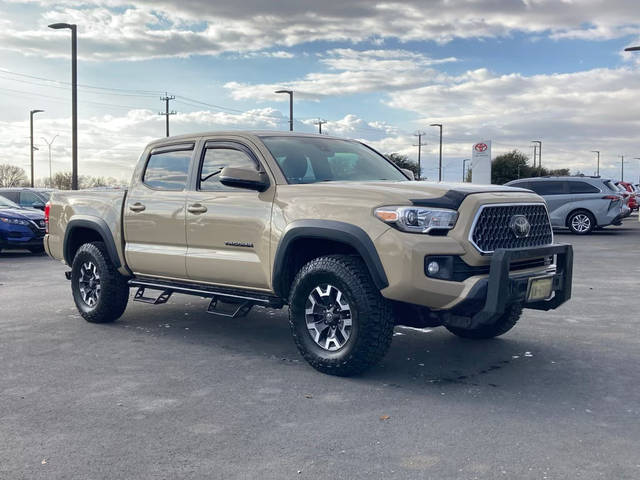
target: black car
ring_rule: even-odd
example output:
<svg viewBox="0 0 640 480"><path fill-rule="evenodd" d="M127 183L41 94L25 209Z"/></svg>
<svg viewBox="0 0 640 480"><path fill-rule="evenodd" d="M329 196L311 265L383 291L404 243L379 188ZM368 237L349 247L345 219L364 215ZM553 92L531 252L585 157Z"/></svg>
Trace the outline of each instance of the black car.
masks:
<svg viewBox="0 0 640 480"><path fill-rule="evenodd" d="M8 199L22 207L31 208L35 208L40 210L44 210L45 205L48 201L52 191L52 189L45 189L22 187L10 187L8 188L0 188L0 195Z"/></svg>

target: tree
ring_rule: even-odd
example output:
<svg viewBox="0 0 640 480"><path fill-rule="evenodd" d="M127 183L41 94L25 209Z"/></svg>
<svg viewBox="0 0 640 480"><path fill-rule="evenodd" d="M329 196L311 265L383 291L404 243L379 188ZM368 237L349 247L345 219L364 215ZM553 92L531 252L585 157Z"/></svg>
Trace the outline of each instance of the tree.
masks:
<svg viewBox="0 0 640 480"><path fill-rule="evenodd" d="M104 187L114 187L123 185L122 181L112 177L97 177L81 175L78 179L79 187L81 189ZM50 181L48 177L42 180L42 182L46 187L59 189L62 190L70 190L72 185L72 172L56 172Z"/></svg>
<svg viewBox="0 0 640 480"><path fill-rule="evenodd" d="M25 170L17 166L6 164L0 164L0 187L7 187L26 186L28 183L28 179L26 175Z"/></svg>
<svg viewBox="0 0 640 480"><path fill-rule="evenodd" d="M549 169L537 167L532 167L528 165L528 156L517 150L512 151L498 156L492 160L492 173L491 175L493 184L503 184L516 179L544 176L565 176L570 174L570 170L566 168L562 169Z"/></svg>
<svg viewBox="0 0 640 480"><path fill-rule="evenodd" d="M413 172L415 178L419 178L419 168L416 162L410 160L407 155L396 153L390 153L385 156L397 166L397 167L409 170Z"/></svg>

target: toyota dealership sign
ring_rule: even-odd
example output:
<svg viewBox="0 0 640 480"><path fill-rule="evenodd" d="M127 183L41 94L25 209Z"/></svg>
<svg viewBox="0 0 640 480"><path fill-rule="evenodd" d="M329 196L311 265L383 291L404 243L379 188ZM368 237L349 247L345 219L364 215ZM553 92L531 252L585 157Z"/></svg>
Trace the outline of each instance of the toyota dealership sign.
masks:
<svg viewBox="0 0 640 480"><path fill-rule="evenodd" d="M472 150L471 166L472 172L472 183L477 184L491 184L491 141L481 141L473 145Z"/></svg>

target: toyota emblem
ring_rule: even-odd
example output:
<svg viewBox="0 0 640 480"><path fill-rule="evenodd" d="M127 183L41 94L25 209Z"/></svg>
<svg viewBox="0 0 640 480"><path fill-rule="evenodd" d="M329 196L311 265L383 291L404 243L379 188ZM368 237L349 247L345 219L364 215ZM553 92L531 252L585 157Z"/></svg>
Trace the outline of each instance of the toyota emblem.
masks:
<svg viewBox="0 0 640 480"><path fill-rule="evenodd" d="M487 144L485 143L479 143L474 145L474 149L478 152L485 152L488 148Z"/></svg>
<svg viewBox="0 0 640 480"><path fill-rule="evenodd" d="M523 215L515 215L510 218L509 226L513 233L516 238L525 238L529 236L531 228L531 226L527 218Z"/></svg>

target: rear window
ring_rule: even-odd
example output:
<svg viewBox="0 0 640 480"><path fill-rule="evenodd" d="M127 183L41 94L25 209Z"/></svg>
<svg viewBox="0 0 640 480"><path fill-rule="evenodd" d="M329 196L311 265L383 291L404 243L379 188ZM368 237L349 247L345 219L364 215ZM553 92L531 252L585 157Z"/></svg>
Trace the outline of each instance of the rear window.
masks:
<svg viewBox="0 0 640 480"><path fill-rule="evenodd" d="M588 183L581 181L568 181L569 187L569 193L574 194L583 194L596 193L600 193L600 190L596 187Z"/></svg>
<svg viewBox="0 0 640 480"><path fill-rule="evenodd" d="M607 180L603 182L608 189L614 192L618 193L619 191L619 190L612 181L608 180Z"/></svg>
<svg viewBox="0 0 640 480"><path fill-rule="evenodd" d="M566 193L565 186L567 182L561 181L538 181L530 183L529 188L539 195L557 195Z"/></svg>
<svg viewBox="0 0 640 480"><path fill-rule="evenodd" d="M161 152L152 154L148 160L142 183L154 189L177 191L184 190L186 186L188 175L188 171L192 155L192 148L188 150L178 150Z"/></svg>

